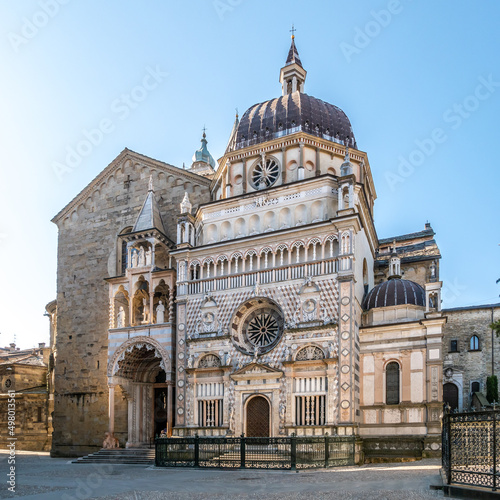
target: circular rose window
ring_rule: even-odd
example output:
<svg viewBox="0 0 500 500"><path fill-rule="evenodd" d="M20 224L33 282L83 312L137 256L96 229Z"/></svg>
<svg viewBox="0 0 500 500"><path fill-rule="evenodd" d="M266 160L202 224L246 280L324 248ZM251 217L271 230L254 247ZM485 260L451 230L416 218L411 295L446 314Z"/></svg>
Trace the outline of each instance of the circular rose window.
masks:
<svg viewBox="0 0 500 500"><path fill-rule="evenodd" d="M277 304L262 298L256 298L248 301L242 305L234 315L232 323L232 337L236 348L245 354L253 356L258 351L259 355L265 354L274 348L279 342L282 336L284 328L284 322L282 313Z"/></svg>
<svg viewBox="0 0 500 500"><path fill-rule="evenodd" d="M269 159L264 162L266 163L259 162L253 169L251 175L251 181L254 188L259 190L268 188L274 184L277 180L279 176L279 166L277 162L273 159Z"/></svg>

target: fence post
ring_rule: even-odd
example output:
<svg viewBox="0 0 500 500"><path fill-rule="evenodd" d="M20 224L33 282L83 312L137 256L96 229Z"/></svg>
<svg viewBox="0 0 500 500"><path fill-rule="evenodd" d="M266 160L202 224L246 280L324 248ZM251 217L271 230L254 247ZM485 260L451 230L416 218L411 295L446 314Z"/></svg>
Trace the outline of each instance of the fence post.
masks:
<svg viewBox="0 0 500 500"><path fill-rule="evenodd" d="M496 405L497 404L493 403L493 488L492 492L497 490L496 483L497 456L496 455Z"/></svg>
<svg viewBox="0 0 500 500"><path fill-rule="evenodd" d="M451 414L446 410L445 417L446 424L447 448L447 461L448 465L446 473L447 473L447 484L450 485L451 483L451 471L452 467L451 458L452 454L451 449L452 444L451 433Z"/></svg>
<svg viewBox="0 0 500 500"><path fill-rule="evenodd" d="M245 447L246 443L246 439L244 433L242 433L240 439L240 466L241 468L245 468L246 456L246 451Z"/></svg>
<svg viewBox="0 0 500 500"><path fill-rule="evenodd" d="M199 438L198 434L195 434L194 451L194 466L197 467L199 466Z"/></svg>
<svg viewBox="0 0 500 500"><path fill-rule="evenodd" d="M292 470L296 470L296 464L297 460L296 451L296 437L295 433L291 433L291 468Z"/></svg>
<svg viewBox="0 0 500 500"><path fill-rule="evenodd" d="M326 469L329 465L329 437L328 433L329 432L325 433L325 463L324 465Z"/></svg>

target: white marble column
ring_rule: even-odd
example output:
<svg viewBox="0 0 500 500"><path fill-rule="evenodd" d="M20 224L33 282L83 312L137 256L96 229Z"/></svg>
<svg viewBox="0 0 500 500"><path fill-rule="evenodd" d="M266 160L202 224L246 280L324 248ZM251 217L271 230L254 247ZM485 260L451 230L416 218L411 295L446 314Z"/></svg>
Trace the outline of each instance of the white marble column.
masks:
<svg viewBox="0 0 500 500"><path fill-rule="evenodd" d="M108 385L109 395L108 411L109 423L109 430L110 434L114 434L114 411L115 407L114 400L114 394L115 386L111 384Z"/></svg>

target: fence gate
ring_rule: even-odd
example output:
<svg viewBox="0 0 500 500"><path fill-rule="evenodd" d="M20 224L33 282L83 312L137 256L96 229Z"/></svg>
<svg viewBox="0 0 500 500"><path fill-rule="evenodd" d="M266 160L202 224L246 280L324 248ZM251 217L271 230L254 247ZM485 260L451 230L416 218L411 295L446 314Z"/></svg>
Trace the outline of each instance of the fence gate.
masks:
<svg viewBox="0 0 500 500"><path fill-rule="evenodd" d="M492 488L494 492L500 483L497 462L500 451L497 436L500 412L495 409L486 411L455 413L445 411L443 419L442 444L442 463L447 479L448 484L460 484Z"/></svg>
<svg viewBox="0 0 500 500"><path fill-rule="evenodd" d="M155 464L159 467L204 467L237 468L297 469L354 465L355 461L355 436L294 437L246 437L242 436L237 438L215 437L196 437L182 438L157 438L155 442Z"/></svg>

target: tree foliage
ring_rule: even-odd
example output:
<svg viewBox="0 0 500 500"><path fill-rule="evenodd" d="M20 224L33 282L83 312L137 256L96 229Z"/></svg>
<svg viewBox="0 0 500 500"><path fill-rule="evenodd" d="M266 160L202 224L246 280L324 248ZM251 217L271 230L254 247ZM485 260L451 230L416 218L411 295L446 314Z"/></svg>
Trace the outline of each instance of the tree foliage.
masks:
<svg viewBox="0 0 500 500"><path fill-rule="evenodd" d="M489 403L498 402L498 380L497 376L493 375L494 376L488 376L487 379L486 388L487 390L486 397Z"/></svg>

